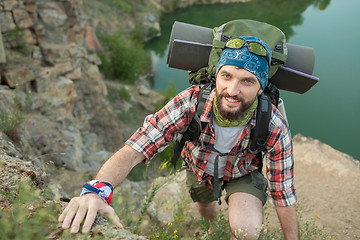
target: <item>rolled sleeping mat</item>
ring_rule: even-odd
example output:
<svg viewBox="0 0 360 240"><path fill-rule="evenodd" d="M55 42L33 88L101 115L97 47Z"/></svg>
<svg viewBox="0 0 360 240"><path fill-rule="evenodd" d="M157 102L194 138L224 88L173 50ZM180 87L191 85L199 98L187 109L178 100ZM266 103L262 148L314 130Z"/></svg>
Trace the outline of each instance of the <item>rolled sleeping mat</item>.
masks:
<svg viewBox="0 0 360 240"><path fill-rule="evenodd" d="M168 52L167 63L170 67L185 70L192 71L196 71L201 68L207 66L210 53L212 46L213 34L212 29L200 26L175 21L173 25L169 43Z"/></svg>
<svg viewBox="0 0 360 240"><path fill-rule="evenodd" d="M209 57L212 48L213 30L210 28L179 22L176 21L173 25L169 43L167 62L168 66L173 68L190 71L196 71L199 69L208 65ZM313 48L287 43L286 44L288 51L288 56L285 64L279 68L275 75L269 80L273 83L280 89L300 93L304 93L310 89L315 84L319 81L319 78L312 76L315 60L315 54Z"/></svg>
<svg viewBox="0 0 360 240"><path fill-rule="evenodd" d="M288 51L287 59L284 65L279 68L272 78L269 79L272 83L280 89L298 93L305 93L315 85L319 80L319 78L312 75L314 67L315 61L315 53L313 48L287 43L286 44Z"/></svg>

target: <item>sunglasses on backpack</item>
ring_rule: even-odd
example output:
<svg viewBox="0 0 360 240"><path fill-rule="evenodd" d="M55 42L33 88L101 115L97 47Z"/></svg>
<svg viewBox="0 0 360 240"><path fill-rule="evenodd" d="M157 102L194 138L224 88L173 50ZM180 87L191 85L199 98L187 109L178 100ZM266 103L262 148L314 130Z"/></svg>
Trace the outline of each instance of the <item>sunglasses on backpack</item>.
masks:
<svg viewBox="0 0 360 240"><path fill-rule="evenodd" d="M236 49L240 49L244 46L246 45L249 51L254 54L263 57L265 57L269 64L269 66L271 62L270 55L266 47L260 43L255 41L248 41L240 37L236 37L238 38L232 38L228 40L225 44L225 48Z"/></svg>

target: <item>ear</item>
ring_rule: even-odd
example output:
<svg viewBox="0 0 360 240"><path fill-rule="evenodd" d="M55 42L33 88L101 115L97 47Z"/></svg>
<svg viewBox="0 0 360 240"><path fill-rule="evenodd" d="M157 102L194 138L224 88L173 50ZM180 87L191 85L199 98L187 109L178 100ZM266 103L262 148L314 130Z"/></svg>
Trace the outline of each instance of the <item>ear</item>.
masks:
<svg viewBox="0 0 360 240"><path fill-rule="evenodd" d="M261 86L258 92L258 96L259 95L263 92L263 88L262 90Z"/></svg>

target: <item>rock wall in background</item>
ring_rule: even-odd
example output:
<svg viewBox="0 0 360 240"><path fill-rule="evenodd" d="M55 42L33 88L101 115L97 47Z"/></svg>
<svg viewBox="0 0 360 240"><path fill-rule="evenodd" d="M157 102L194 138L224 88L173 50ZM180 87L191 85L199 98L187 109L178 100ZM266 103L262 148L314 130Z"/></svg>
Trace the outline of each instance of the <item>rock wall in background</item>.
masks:
<svg viewBox="0 0 360 240"><path fill-rule="evenodd" d="M23 108L25 119L17 129L15 133L8 134L24 152L75 170L82 171L97 169L108 156L123 143L119 126L114 113L106 99L107 91L98 68L100 62L95 50L101 46L81 10L81 2L70 0L55 1L43 0L0 0L0 71L1 75L0 96L0 112L15 118L10 111L20 104Z"/></svg>

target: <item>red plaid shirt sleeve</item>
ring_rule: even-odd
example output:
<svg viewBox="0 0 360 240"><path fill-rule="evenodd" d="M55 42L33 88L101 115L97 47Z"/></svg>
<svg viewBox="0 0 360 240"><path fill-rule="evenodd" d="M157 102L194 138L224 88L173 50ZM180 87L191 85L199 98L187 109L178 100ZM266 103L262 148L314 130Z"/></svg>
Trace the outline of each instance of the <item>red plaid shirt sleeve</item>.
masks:
<svg viewBox="0 0 360 240"><path fill-rule="evenodd" d="M143 154L147 158L146 163L156 154L168 146L173 140L176 133L183 133L189 125L193 117L196 107L197 95L199 90L199 86L192 86L179 94L171 100L159 111L146 117L143 126L138 129L125 143L129 145L134 149Z"/></svg>
<svg viewBox="0 0 360 240"><path fill-rule="evenodd" d="M291 135L286 123L284 119L276 109L274 109L269 131L270 135L267 145L268 147L268 151L266 161L266 171L269 182L269 189L273 204L277 206L290 206L297 202L297 198L293 182L293 171L294 167L293 150Z"/></svg>

